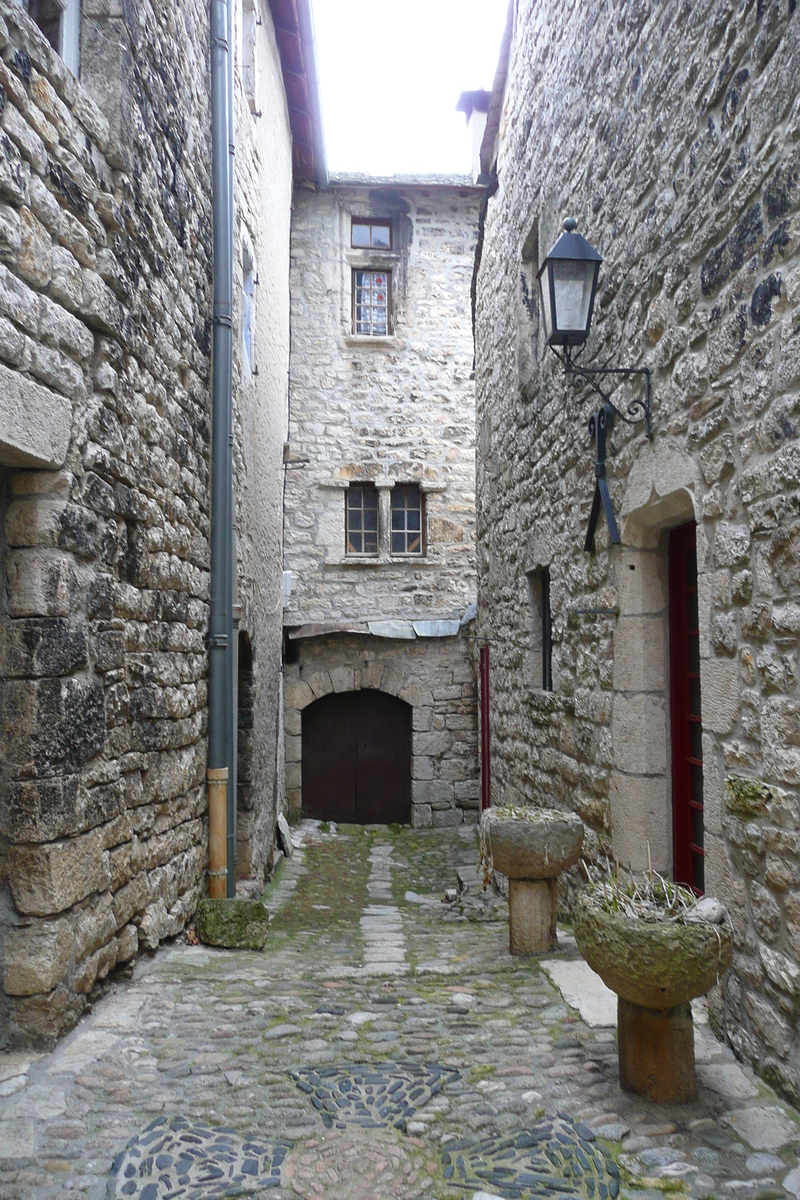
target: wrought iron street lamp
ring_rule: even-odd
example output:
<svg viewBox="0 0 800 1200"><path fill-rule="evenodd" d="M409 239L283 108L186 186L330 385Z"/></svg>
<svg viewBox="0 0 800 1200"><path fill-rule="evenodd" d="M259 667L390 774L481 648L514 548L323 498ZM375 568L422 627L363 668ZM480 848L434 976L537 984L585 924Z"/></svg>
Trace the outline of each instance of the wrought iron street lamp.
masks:
<svg viewBox="0 0 800 1200"><path fill-rule="evenodd" d="M538 273L542 314L547 344L564 364L566 373L586 381L603 400L603 406L591 416L589 423L590 435L596 446L595 478L596 484L584 549L589 552L593 551L595 530L601 507L605 515L612 545L621 541L611 501L606 476L606 435L613 427L615 416L631 426L644 420L647 437L651 438L650 383L650 368L585 367L576 362L589 336L600 266L602 258L586 239L576 232L577 222L570 217L564 223L564 230L547 256ZM634 399L622 413L596 380L601 376L643 376L645 386L643 399Z"/></svg>

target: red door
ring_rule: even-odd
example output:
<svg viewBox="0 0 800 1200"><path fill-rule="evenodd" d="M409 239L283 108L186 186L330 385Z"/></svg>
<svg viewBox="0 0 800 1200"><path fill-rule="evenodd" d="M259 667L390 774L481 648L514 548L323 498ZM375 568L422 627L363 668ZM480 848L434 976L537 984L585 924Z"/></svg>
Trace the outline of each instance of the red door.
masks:
<svg viewBox="0 0 800 1200"><path fill-rule="evenodd" d="M696 542L696 524L692 522L672 531L669 540L669 613L674 873L675 882L684 883L698 893L704 892L703 788L702 737Z"/></svg>
<svg viewBox="0 0 800 1200"><path fill-rule="evenodd" d="M409 824L411 800L411 707L401 700L376 690L366 689L358 692L333 694L316 701L302 712L302 790L304 814L318 819L367 824L396 822Z"/></svg>

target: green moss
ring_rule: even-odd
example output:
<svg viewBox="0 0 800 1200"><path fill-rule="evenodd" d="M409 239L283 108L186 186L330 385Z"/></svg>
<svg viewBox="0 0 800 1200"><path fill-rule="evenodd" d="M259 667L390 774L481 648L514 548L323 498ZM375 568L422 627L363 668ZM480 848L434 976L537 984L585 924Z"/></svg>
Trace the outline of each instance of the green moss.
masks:
<svg viewBox="0 0 800 1200"><path fill-rule="evenodd" d="M495 1074L497 1067L493 1064L480 1064L471 1068L469 1075L469 1079L470 1083L475 1084L481 1081L489 1078Z"/></svg>
<svg viewBox="0 0 800 1200"><path fill-rule="evenodd" d="M726 808L731 814L745 818L751 818L759 816L763 813L770 796L770 789L762 780L750 777L730 776L726 779L725 788L725 796Z"/></svg>
<svg viewBox="0 0 800 1200"><path fill-rule="evenodd" d="M204 943L232 949L262 950L267 939L269 916L262 902L234 898L214 899L207 898L200 901L196 916L196 924L199 937Z"/></svg>

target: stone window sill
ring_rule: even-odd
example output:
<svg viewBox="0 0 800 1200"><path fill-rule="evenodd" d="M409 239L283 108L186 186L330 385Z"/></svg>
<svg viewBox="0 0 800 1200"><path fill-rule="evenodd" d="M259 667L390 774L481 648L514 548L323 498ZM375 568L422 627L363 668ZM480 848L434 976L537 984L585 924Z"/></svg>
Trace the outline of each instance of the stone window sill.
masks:
<svg viewBox="0 0 800 1200"><path fill-rule="evenodd" d="M366 556L348 555L340 558L331 560L324 563L324 567L328 568L351 567L366 567L371 568L400 565L416 567L424 566L428 567L436 565L428 556Z"/></svg>
<svg viewBox="0 0 800 1200"><path fill-rule="evenodd" d="M352 348L393 349L402 349L404 344L397 336L374 336L363 334L347 334L344 339L345 345Z"/></svg>

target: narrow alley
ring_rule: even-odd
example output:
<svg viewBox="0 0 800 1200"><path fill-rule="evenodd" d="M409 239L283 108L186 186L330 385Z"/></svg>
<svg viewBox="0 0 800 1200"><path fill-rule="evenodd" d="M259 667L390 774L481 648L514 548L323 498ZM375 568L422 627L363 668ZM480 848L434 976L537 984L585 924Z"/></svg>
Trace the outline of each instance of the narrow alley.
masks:
<svg viewBox="0 0 800 1200"><path fill-rule="evenodd" d="M5 1200L128 1197L138 1200L241 1195L334 1200L580 1197L584 1200L656 1200L667 1192L760 1200L800 1192L800 1117L713 1037L698 1008L695 1028L700 1097L694 1105L661 1107L624 1095L618 1087L613 1007L579 958L567 929L559 929L560 950L548 961L510 957L506 902L480 888L475 827L429 832L382 826L337 828L306 821L294 831L295 850L265 897L273 920L263 953L219 951L178 940L154 957L139 959L130 982L119 982L52 1054L19 1053L0 1055L0 1196Z"/></svg>

